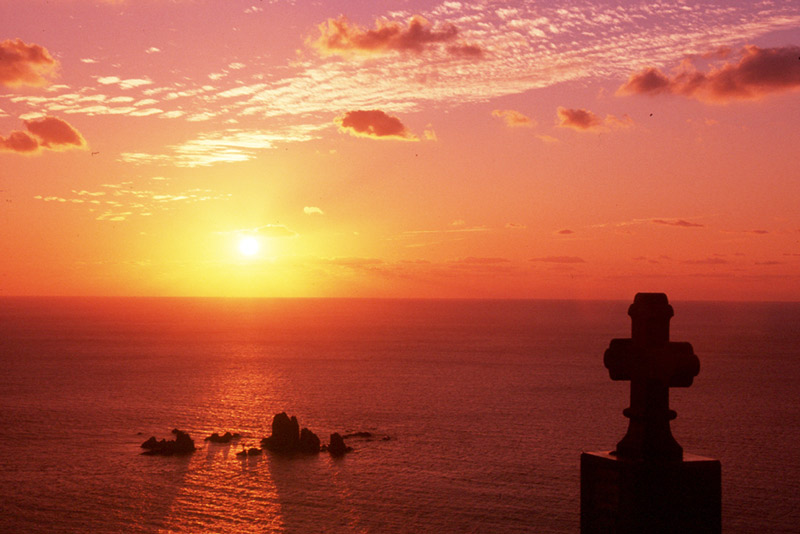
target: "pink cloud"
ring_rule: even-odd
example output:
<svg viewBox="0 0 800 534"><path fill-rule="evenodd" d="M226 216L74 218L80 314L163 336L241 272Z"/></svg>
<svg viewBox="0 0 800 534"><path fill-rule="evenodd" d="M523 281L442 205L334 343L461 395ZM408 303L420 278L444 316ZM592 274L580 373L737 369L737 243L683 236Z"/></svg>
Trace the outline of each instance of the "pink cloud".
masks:
<svg viewBox="0 0 800 534"><path fill-rule="evenodd" d="M39 148L39 142L28 133L21 131L12 131L10 135L7 138L0 135L0 151L5 151L23 153L29 153L36 152Z"/></svg>
<svg viewBox="0 0 800 534"><path fill-rule="evenodd" d="M75 147L81 148L86 146L86 142L82 135L73 127L65 121L51 116L48 116L41 119L24 121L26 128L33 134L39 138L41 146L47 148L55 150L62 150Z"/></svg>
<svg viewBox="0 0 800 534"><path fill-rule="evenodd" d="M0 42L0 84L9 87L26 86L43 86L49 83L48 78L54 77L59 64L44 47L34 44L26 44L20 39L13 40L9 39Z"/></svg>
<svg viewBox="0 0 800 534"><path fill-rule="evenodd" d="M67 122L57 118L48 116L40 119L23 121L28 132L16 130L11 132L8 137L0 136L0 151L13 152L27 154L35 153L44 148L59 151L74 148L87 148L87 143L81 134Z"/></svg>
<svg viewBox="0 0 800 534"><path fill-rule="evenodd" d="M458 45L450 45L446 47L447 52L453 56L470 59L481 59L484 55L484 49L477 45L473 44L460 44Z"/></svg>
<svg viewBox="0 0 800 534"><path fill-rule="evenodd" d="M589 130L602 128L603 120L595 114L585 109L571 109L560 107L557 110L557 114L560 121L558 126L572 128L578 130Z"/></svg>
<svg viewBox="0 0 800 534"><path fill-rule="evenodd" d="M395 21L377 20L374 29L366 29L352 23L344 16L328 20L318 26L321 35L315 40L308 40L307 44L315 48L323 55L368 55L383 54L391 51L420 53L440 43L453 43L446 48L451 55L470 58L480 58L483 54L483 50L475 44L456 43L458 29L451 23L435 29L428 20L416 14L409 20L407 25Z"/></svg>
<svg viewBox="0 0 800 534"><path fill-rule="evenodd" d="M348 112L344 115L335 119L341 130L355 136L377 139L393 139L411 141L416 141L417 137L410 132L397 117L391 116L380 110L359 110Z"/></svg>
<svg viewBox="0 0 800 534"><path fill-rule="evenodd" d="M655 219L651 221L651 222L656 224L688 228L689 227L697 227L701 228L705 226L703 224L695 223L680 219L676 220L671 220Z"/></svg>
<svg viewBox="0 0 800 534"><path fill-rule="evenodd" d="M610 114L603 118L588 110L584 109L574 109L558 107L557 112L558 119L557 126L566 128L570 128L580 131L607 131L612 128L616 129L629 127L633 125L633 121L626 115L620 118Z"/></svg>
<svg viewBox="0 0 800 534"><path fill-rule="evenodd" d="M530 127L534 126L534 122L530 118L518 111L509 109L502 110L500 109L496 109L492 111L492 116L501 118L508 127Z"/></svg>
<svg viewBox="0 0 800 534"><path fill-rule="evenodd" d="M711 103L724 103L734 100L759 99L770 94L800 89L800 47L796 46L765 48L749 45L740 51L740 58L738 62L727 62L720 67L710 69L707 73L697 70L691 60L684 60L671 76L655 68L647 68L630 76L626 83L618 89L617 94L623 95L642 94L654 95L663 94L674 94ZM708 57L721 57L718 53Z"/></svg>

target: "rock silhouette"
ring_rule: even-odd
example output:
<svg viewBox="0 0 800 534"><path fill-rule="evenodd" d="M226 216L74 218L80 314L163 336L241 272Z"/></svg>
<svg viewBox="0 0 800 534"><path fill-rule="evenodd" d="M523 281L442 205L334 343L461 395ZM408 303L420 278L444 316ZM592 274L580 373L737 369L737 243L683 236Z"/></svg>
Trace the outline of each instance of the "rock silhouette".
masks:
<svg viewBox="0 0 800 534"><path fill-rule="evenodd" d="M167 440L163 439L159 441L153 436L141 444L141 448L147 449L141 454L150 455L161 455L166 456L187 454L195 451L196 449L194 442L190 437L188 433L176 429L172 429L172 433L177 437L173 440Z"/></svg>
<svg viewBox="0 0 800 534"><path fill-rule="evenodd" d="M272 435L261 440L262 447L273 452L284 454L288 454L299 452L314 454L320 452L320 440L313 432L306 428L300 429L298 421L295 416L290 417L284 412L275 415L272 422Z"/></svg>
<svg viewBox="0 0 800 534"><path fill-rule="evenodd" d="M221 436L216 432L205 438L205 441L209 441L213 443L218 443L223 444L230 443L234 439L241 437L241 435L237 433L231 434L231 432L226 432Z"/></svg>
<svg viewBox="0 0 800 534"><path fill-rule="evenodd" d="M352 448L345 445L344 440L341 435L337 433L330 434L330 441L326 449L328 453L332 456L336 457L340 457L347 453L352 451Z"/></svg>
<svg viewBox="0 0 800 534"><path fill-rule="evenodd" d="M321 443L319 437L307 428L303 428L300 433L298 448L299 451L307 454L315 454L320 452L320 445Z"/></svg>
<svg viewBox="0 0 800 534"><path fill-rule="evenodd" d="M244 457L261 455L263 451L259 448L253 447L254 448L244 449L240 451L241 452L236 453L236 456Z"/></svg>

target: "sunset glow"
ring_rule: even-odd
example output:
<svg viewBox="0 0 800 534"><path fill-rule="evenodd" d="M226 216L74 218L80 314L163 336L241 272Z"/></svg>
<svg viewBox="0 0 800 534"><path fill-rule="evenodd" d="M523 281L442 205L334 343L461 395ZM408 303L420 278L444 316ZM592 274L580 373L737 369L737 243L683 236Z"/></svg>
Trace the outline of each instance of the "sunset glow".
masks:
<svg viewBox="0 0 800 534"><path fill-rule="evenodd" d="M0 4L0 285L0 295L79 295L529 298L628 298L638 291L664 291L673 299L800 300L800 136L800 3L788 0L761 2L617 2L452 1L376 2L238 1L30 0Z"/></svg>
<svg viewBox="0 0 800 534"><path fill-rule="evenodd" d="M258 253L260 249L260 243L256 238L249 236L240 239L238 245L239 250L243 255L248 256L253 256Z"/></svg>

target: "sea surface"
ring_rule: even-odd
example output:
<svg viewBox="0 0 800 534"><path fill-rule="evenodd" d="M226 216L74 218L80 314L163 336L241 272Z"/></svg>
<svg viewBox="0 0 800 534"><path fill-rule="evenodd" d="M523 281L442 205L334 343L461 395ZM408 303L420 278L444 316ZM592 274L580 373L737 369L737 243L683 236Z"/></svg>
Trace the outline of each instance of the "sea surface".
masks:
<svg viewBox="0 0 800 534"><path fill-rule="evenodd" d="M53 533L257 532L262 533L360 532L367 533L573 533L579 530L579 458L582 451L613 449L627 428L628 382L611 382L601 360L611 338L630 336L629 302L446 300L330 300L2 298L0 312L0 532ZM800 303L673 302L671 340L692 342L702 368L691 388L671 390L671 407L679 413L671 428L685 451L722 460L724 533L797 533L800 518ZM348 438L355 451L338 460L325 454L284 458L270 454L242 459L234 453L270 434L271 416L284 410L327 441L330 433L371 432L375 439ZM144 457L139 446L148 437L168 438L173 427L188 431L200 449L186 457ZM229 445L209 444L203 437L227 431L242 433L242 439Z"/></svg>

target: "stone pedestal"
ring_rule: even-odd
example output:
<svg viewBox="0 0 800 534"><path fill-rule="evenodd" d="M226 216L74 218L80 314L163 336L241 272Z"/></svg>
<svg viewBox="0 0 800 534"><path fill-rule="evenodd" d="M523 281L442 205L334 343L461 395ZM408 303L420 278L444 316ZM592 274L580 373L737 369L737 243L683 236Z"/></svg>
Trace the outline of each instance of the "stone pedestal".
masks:
<svg viewBox="0 0 800 534"><path fill-rule="evenodd" d="M716 460L684 453L683 460L654 461L625 459L606 452L585 452L581 456L581 534L615 533L621 534L719 534L721 530L721 463Z"/></svg>

